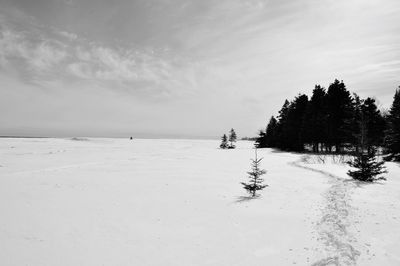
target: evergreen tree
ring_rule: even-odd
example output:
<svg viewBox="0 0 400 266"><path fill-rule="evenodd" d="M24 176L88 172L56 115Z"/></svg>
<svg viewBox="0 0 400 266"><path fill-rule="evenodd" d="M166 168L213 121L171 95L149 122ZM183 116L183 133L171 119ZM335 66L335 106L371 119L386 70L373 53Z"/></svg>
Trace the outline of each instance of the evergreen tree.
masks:
<svg viewBox="0 0 400 266"><path fill-rule="evenodd" d="M349 165L357 169L358 170L349 170L347 174L354 179L367 182L371 182L379 180L385 180L387 179L378 175L380 175L387 172L384 166L384 161L377 162L376 157L376 152L374 148L370 148L370 150L362 151L358 153L354 161L349 162Z"/></svg>
<svg viewBox="0 0 400 266"><path fill-rule="evenodd" d="M265 132L261 130L260 129L259 136L256 138L255 145L258 148L272 147L276 147L277 143L276 134L278 123L276 119L272 116L267 127Z"/></svg>
<svg viewBox="0 0 400 266"><path fill-rule="evenodd" d="M276 138L277 122L277 121L274 116L272 116L266 129L265 136L265 146L268 147L276 147L277 142Z"/></svg>
<svg viewBox="0 0 400 266"><path fill-rule="evenodd" d="M270 122L264 136L261 135L260 137L265 137L265 142L264 142L267 147L275 147L283 150L302 151L304 148L304 139L302 134L303 122L306 109L308 102L308 97L305 95L299 95L290 103L287 99L279 112L278 121L273 117Z"/></svg>
<svg viewBox="0 0 400 266"><path fill-rule="evenodd" d="M243 182L240 184L242 184L244 188L252 197L256 197L257 196L256 192L265 188L268 185L264 185L263 182L264 180L260 177L266 173L265 169L260 169L260 165L261 161L263 158L258 159L257 156L257 147L255 150L255 159L251 159L252 162L251 171L247 172L249 180L248 183Z"/></svg>
<svg viewBox="0 0 400 266"><path fill-rule="evenodd" d="M230 149L234 149L235 147L234 143L236 142L237 138L236 132L235 132L233 128L230 131L229 136L229 140L230 144L229 147Z"/></svg>
<svg viewBox="0 0 400 266"><path fill-rule="evenodd" d="M287 138L288 137L284 134L288 133L284 130L286 123L287 125L287 119L289 111L290 102L286 99L280 111L279 111L277 128L276 129L277 138L276 139L276 147L282 149L285 147L285 143Z"/></svg>
<svg viewBox="0 0 400 266"><path fill-rule="evenodd" d="M263 148L267 147L267 145L266 132L265 132L262 130L260 130L254 144L256 148Z"/></svg>
<svg viewBox="0 0 400 266"><path fill-rule="evenodd" d="M326 92L324 88L319 85L315 85L312 96L307 106L305 113L303 131L302 135L305 142L312 144L313 152L319 152L321 148L320 149L320 145L326 141L326 121L327 117L326 108Z"/></svg>
<svg viewBox="0 0 400 266"><path fill-rule="evenodd" d="M353 94L354 102L353 114L352 123L352 132L353 138L352 142L355 148L356 152L356 154L358 154L360 149L360 126L362 115L362 105L364 101L356 94L355 93Z"/></svg>
<svg viewBox="0 0 400 266"><path fill-rule="evenodd" d="M389 154L387 157L388 160L400 161L400 85L399 88L396 92L394 98L391 108L389 112L388 121L388 129L386 133L385 141L385 145Z"/></svg>
<svg viewBox="0 0 400 266"><path fill-rule="evenodd" d="M335 80L329 87L327 93L326 100L327 98L327 134L328 134L327 138L329 149L330 151L332 146L334 146L337 153L341 152L343 144L351 143L353 139L352 128L353 108L353 100L349 92L346 88L345 84L341 81Z"/></svg>
<svg viewBox="0 0 400 266"><path fill-rule="evenodd" d="M288 108L288 111L286 119L284 126L283 124L284 139L282 139L282 144L281 148L285 150L298 151L304 151L304 141L302 133L303 131L303 125L304 117L306 109L308 102L308 97L304 94L296 97L290 104Z"/></svg>
<svg viewBox="0 0 400 266"><path fill-rule="evenodd" d="M228 142L226 134L225 134L221 137L221 141L220 148L223 149L227 149L228 147Z"/></svg>
<svg viewBox="0 0 400 266"><path fill-rule="evenodd" d="M354 160L347 163L352 167L357 169L355 170L349 170L348 175L357 180L368 182L372 182L378 180L386 180L384 177L378 176L386 172L383 161L378 162L376 158L376 152L375 148L368 144L368 121L366 116L361 112L361 118L359 122L360 133L357 138L359 143L360 150L357 151L356 155Z"/></svg>
<svg viewBox="0 0 400 266"><path fill-rule="evenodd" d="M367 135L366 134L367 142L367 149L371 149L373 146L377 146L383 144L385 125L385 121L375 103L375 100L369 97L363 101L361 106L361 110L362 114L366 121L366 125Z"/></svg>

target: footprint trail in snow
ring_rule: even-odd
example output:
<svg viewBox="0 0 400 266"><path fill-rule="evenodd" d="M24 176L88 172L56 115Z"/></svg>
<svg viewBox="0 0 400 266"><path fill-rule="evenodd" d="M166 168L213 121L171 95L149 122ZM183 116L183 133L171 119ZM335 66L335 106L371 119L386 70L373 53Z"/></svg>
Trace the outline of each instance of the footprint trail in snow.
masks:
<svg viewBox="0 0 400 266"><path fill-rule="evenodd" d="M333 265L356 265L357 260L360 255L360 253L355 247L357 240L348 230L351 223L351 213L354 212L354 208L350 205L351 201L351 191L355 186L354 182L349 182L341 178L321 170L314 169L300 164L295 161L292 165L308 170L320 173L328 177L330 185L327 191L323 194L324 198L324 204L321 209L321 217L316 225L316 232L318 241L322 244L324 250L320 250L321 255L319 259L310 265L316 266Z"/></svg>

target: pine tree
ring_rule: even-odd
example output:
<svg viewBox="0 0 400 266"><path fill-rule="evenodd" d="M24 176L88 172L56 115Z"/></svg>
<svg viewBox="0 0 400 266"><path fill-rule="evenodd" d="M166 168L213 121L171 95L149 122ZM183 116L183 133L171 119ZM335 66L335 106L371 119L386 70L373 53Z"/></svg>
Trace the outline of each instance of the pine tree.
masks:
<svg viewBox="0 0 400 266"><path fill-rule="evenodd" d="M255 147L259 148L263 148L267 147L267 141L266 132L265 132L262 130L260 130L254 144L255 146Z"/></svg>
<svg viewBox="0 0 400 266"><path fill-rule="evenodd" d="M384 161L377 162L376 157L376 152L374 148L371 148L370 150L360 152L353 161L349 162L349 165L357 169L358 170L349 170L347 174L354 179L367 182L371 182L379 180L385 180L387 179L378 175L380 175L387 172L384 166Z"/></svg>
<svg viewBox="0 0 400 266"><path fill-rule="evenodd" d="M260 148L269 148L276 147L277 143L276 134L277 136L277 121L274 116L272 116L265 131L260 130L259 135L256 139L255 142L255 147Z"/></svg>
<svg viewBox="0 0 400 266"><path fill-rule="evenodd" d="M394 100L389 113L388 122L388 129L386 133L385 141L385 145L389 154L387 159L390 160L400 161L400 85L399 88L395 93Z"/></svg>
<svg viewBox="0 0 400 266"><path fill-rule="evenodd" d="M305 112L308 104L308 96L303 94L301 95L299 94L292 102L289 107L289 110L287 119L287 123L285 129L287 132L286 134L287 138L285 142L287 150L296 151L304 151L304 139L302 134L304 130L303 129Z"/></svg>
<svg viewBox="0 0 400 266"><path fill-rule="evenodd" d="M357 137L359 144L359 149L356 153L355 159L347 163L352 167L357 169L355 170L349 170L347 174L354 179L367 182L371 182L379 180L387 180L383 177L378 176L386 172L383 161L378 162L376 158L376 152L375 148L371 146L368 142L368 120L362 112L361 114L361 118L359 122L359 133Z"/></svg>
<svg viewBox="0 0 400 266"><path fill-rule="evenodd" d="M276 138L277 122L277 121L274 116L272 116L268 125L266 129L265 136L265 141L266 147L276 147L277 142Z"/></svg>
<svg viewBox="0 0 400 266"><path fill-rule="evenodd" d="M304 139L302 134L303 132L303 124L305 113L307 107L308 101L308 96L299 94L294 100L290 102L286 100L282 108L279 112L279 122L274 127L274 142L276 143L276 147L283 150L296 151L304 151Z"/></svg>
<svg viewBox="0 0 400 266"><path fill-rule="evenodd" d="M258 159L257 156L257 147L255 150L255 159L251 159L252 162L251 171L247 172L249 180L248 183L242 182L240 183L242 184L244 188L251 196L251 197L255 197L257 196L256 192L265 188L268 185L264 185L263 182L264 180L260 177L266 173L265 169L260 169L260 165L261 161L263 158Z"/></svg>
<svg viewBox="0 0 400 266"><path fill-rule="evenodd" d="M223 149L227 149L228 147L228 143L226 134L225 134L221 137L221 141L220 148Z"/></svg>
<svg viewBox="0 0 400 266"><path fill-rule="evenodd" d="M373 145L377 146L382 145L384 136L385 125L385 121L375 103L375 100L369 97L362 102L361 109L362 113L366 120L367 132L367 136L368 149L370 149Z"/></svg>
<svg viewBox="0 0 400 266"><path fill-rule="evenodd" d="M282 107L279 112L277 123L275 130L275 147L281 149L285 146L285 140L286 138L284 128L287 122L287 117L288 115L290 102L286 99Z"/></svg>
<svg viewBox="0 0 400 266"><path fill-rule="evenodd" d="M362 106L364 101L355 93L353 93L354 103L353 113L352 124L352 133L353 137L352 142L355 148L355 151L357 155L360 151L360 124L363 112L362 111Z"/></svg>
<svg viewBox="0 0 400 266"><path fill-rule="evenodd" d="M346 143L350 143L353 139L352 129L353 107L353 100L343 81L336 80L329 86L326 97L327 103L327 134L329 151L333 145L337 153L342 152L342 146Z"/></svg>
<svg viewBox="0 0 400 266"><path fill-rule="evenodd" d="M313 152L320 152L320 145L326 141L326 121L327 117L326 110L326 92L324 88L319 85L316 85L313 91L313 93L305 112L303 131L302 135L305 142L312 144Z"/></svg>
<svg viewBox="0 0 400 266"><path fill-rule="evenodd" d="M289 133L287 129L289 123L288 118L291 107L292 104L286 99L280 111L279 110L279 114L278 118L279 120L277 128L278 139L277 140L277 148L282 149L287 149L288 145Z"/></svg>
<svg viewBox="0 0 400 266"><path fill-rule="evenodd" d="M237 137L236 133L233 128L230 131L229 136L229 140L230 144L228 148L233 149L235 148L234 142L235 143L237 139Z"/></svg>

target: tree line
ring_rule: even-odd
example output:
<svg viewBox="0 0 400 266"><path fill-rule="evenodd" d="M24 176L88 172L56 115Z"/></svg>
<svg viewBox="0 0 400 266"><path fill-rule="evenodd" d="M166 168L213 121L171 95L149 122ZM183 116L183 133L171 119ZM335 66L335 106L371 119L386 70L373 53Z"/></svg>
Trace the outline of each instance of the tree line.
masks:
<svg viewBox="0 0 400 266"><path fill-rule="evenodd" d="M355 93L351 94L342 81L336 80L326 89L319 85L316 85L310 98L304 94L300 94L291 101L285 101L277 117L272 116L265 131L260 131L256 141L256 147L261 148L267 147L290 151L296 151L300 152L308 150L318 153L343 153L352 152L357 153L364 149L370 152L378 147L384 147L387 154L387 159L400 161L400 87L396 91L391 109L388 113L383 113L378 109L375 99L369 97L363 100Z"/></svg>

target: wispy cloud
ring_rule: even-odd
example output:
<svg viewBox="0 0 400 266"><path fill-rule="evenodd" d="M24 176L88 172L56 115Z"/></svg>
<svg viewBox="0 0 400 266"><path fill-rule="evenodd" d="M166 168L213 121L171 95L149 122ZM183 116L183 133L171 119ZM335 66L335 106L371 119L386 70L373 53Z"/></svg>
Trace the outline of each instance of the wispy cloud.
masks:
<svg viewBox="0 0 400 266"><path fill-rule="evenodd" d="M36 46L33 51L29 59L29 63L34 69L34 71L48 71L56 65L64 61L67 57L67 53L65 49L56 42L44 41Z"/></svg>
<svg viewBox="0 0 400 266"><path fill-rule="evenodd" d="M59 34L70 40L76 40L78 38L77 34L72 33L65 31L59 31Z"/></svg>
<svg viewBox="0 0 400 266"><path fill-rule="evenodd" d="M163 86L166 90L173 68L171 64L174 60L167 60L163 58L163 51L132 49L113 48L80 39L78 36L71 33L60 32L60 36L64 36L68 39L63 42L54 38L46 36L45 32L37 38L24 31L18 31L4 26L0 28L0 62L3 68L12 66L19 71L27 72L32 80L38 81L39 75L45 85L47 79L61 79L67 77L73 81L81 79L88 81L92 81L98 84L102 81L112 82L115 86L109 86L109 83L103 85L114 89L118 89L118 85L130 86L133 88L143 86L143 82L149 83L155 86ZM153 86L146 85L147 90Z"/></svg>
<svg viewBox="0 0 400 266"><path fill-rule="evenodd" d="M93 45L87 49L79 48L75 50L76 56L76 60L68 65L68 68L73 70L71 73L81 77L85 77L91 79L96 79L112 81L153 81L156 83L167 78L171 70L171 65L164 60L150 54L142 52L130 50L122 50L118 51L107 47Z"/></svg>

